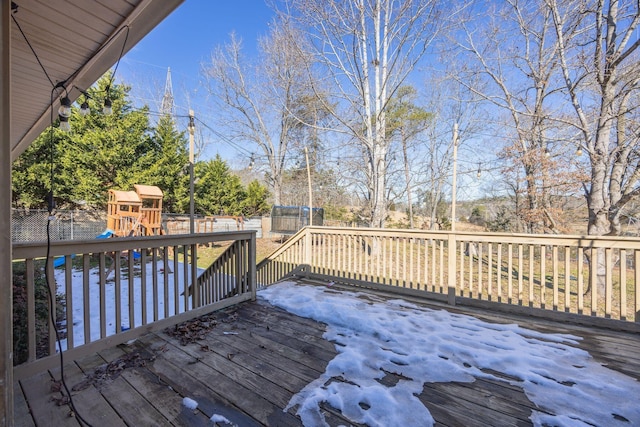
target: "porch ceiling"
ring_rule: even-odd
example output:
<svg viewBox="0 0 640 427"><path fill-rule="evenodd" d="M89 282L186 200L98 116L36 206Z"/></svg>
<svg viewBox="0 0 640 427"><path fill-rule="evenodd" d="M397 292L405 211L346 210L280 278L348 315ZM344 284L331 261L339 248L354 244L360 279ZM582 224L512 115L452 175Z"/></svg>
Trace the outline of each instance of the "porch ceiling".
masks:
<svg viewBox="0 0 640 427"><path fill-rule="evenodd" d="M50 101L53 87L62 83L67 89L69 98L72 102L81 95L80 89L85 90L118 60L124 47L124 54L128 51L180 4L184 0L97 0L93 1L79 0L16 0L17 9L13 14L48 74L48 79L16 24L11 21L11 161L15 160L50 123ZM54 93L53 110L57 111L60 102L61 88Z"/></svg>

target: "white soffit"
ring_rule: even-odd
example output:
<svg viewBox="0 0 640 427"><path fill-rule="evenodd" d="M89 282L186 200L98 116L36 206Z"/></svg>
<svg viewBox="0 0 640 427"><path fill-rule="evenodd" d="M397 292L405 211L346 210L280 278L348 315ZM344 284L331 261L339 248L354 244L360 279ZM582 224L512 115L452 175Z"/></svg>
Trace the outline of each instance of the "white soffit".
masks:
<svg viewBox="0 0 640 427"><path fill-rule="evenodd" d="M126 38L124 53L128 51L177 7L183 0L17 0L13 2L17 7L13 14L55 86L62 82L67 89L69 98L73 102L81 93L77 88L85 90L118 61ZM15 22L11 21L11 160L15 160L50 123L50 101L53 88ZM57 112L61 93L59 89L55 93L53 108Z"/></svg>

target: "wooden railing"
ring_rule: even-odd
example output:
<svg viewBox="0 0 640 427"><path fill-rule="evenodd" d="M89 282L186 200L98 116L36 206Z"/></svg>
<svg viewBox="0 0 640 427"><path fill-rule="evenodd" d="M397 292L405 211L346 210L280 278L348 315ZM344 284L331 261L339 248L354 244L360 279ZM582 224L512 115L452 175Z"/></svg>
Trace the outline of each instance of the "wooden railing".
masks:
<svg viewBox="0 0 640 427"><path fill-rule="evenodd" d="M251 252L250 241L242 240L237 240L206 269L199 275L196 281L196 299L199 304L209 304L238 294L255 293L255 270L256 266L255 249ZM189 289L189 293L194 295L193 289Z"/></svg>
<svg viewBox="0 0 640 427"><path fill-rule="evenodd" d="M291 275L298 275L359 286L389 290L406 294L420 295L451 304L463 304L533 313L551 317L559 313L567 313L589 318L588 324L601 318L640 324L640 240L632 238L481 233L432 231L307 227L288 240L279 250L258 265L258 286L265 286Z"/></svg>
<svg viewBox="0 0 640 427"><path fill-rule="evenodd" d="M50 280L48 286L54 296L55 313L63 351L74 357L133 339L149 331L160 329L217 309L255 298L255 231L243 231L187 235L60 242L53 242L50 248L48 270ZM14 322L19 324L13 337L21 351L17 351L14 378L20 378L58 363L55 354L58 349L54 327L49 318L49 308L44 271L47 248L41 244L15 244L13 250L14 290L19 291L23 301L14 302ZM199 245L233 241L225 252L203 272L197 268L197 249Z"/></svg>

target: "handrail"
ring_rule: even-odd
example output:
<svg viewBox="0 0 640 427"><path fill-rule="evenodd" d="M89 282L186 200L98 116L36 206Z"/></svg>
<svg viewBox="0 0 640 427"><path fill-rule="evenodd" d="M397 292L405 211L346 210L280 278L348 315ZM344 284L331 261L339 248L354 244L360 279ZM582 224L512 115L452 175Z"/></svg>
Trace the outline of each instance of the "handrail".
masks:
<svg viewBox="0 0 640 427"><path fill-rule="evenodd" d="M255 293L255 286L251 286L250 283L255 283L255 278L251 278L251 274L255 274L255 269L251 269L251 253L255 253L255 246L253 249L244 240L236 240L205 269L198 277L196 281L196 289L199 289L201 293L198 300L209 303L221 298L228 298L239 294L243 292L252 291L254 300L256 298ZM193 287L189 286L189 295L193 294Z"/></svg>
<svg viewBox="0 0 640 427"><path fill-rule="evenodd" d="M257 266L258 269L260 269L262 265L268 263L270 259L276 258L283 253L287 251L294 245L303 237L307 235L307 227L301 229L296 233L290 237L279 247L271 254L260 262Z"/></svg>
<svg viewBox="0 0 640 427"><path fill-rule="evenodd" d="M566 235L543 235L359 228L313 226L304 228L258 266L258 286L264 287L290 276L295 275L406 294L423 296L450 304L464 304L538 314L549 317L559 314L588 318L587 322L598 322L602 319L640 325L640 239L628 237Z"/></svg>
<svg viewBox="0 0 640 427"><path fill-rule="evenodd" d="M256 266L257 274L257 285L258 289L272 283L276 282L298 270L304 267L307 263L302 257L299 250L301 243L308 235L308 227L304 227L295 234L289 238L286 242L270 255L264 259Z"/></svg>
<svg viewBox="0 0 640 427"><path fill-rule="evenodd" d="M205 233L189 235L114 238L102 240L64 241L51 242L50 257L60 267L53 269L54 262L48 262L50 277L54 278L50 285L55 298L58 328L63 332L63 350L74 357L130 340L150 331L160 329L217 309L256 298L255 259L255 230L233 232ZM54 327L47 319L49 310L43 275L47 246L41 243L20 243L13 246L14 277L23 278L13 285L24 294L25 318L17 322L22 325L13 377L20 378L56 364L56 344ZM209 271L209 280L193 280L201 274L196 262L198 246L223 241L233 241ZM195 283L195 290L192 295L184 291Z"/></svg>

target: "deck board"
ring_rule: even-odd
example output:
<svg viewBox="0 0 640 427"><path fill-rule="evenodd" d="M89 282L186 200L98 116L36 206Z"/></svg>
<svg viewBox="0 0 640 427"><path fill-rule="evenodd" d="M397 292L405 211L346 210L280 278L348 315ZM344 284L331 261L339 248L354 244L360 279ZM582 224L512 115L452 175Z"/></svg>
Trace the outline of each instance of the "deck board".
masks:
<svg viewBox="0 0 640 427"><path fill-rule="evenodd" d="M107 425L117 427L127 426L119 415L95 387L91 386L86 389L83 393L76 393L72 391L72 395L74 398L74 404L82 417L90 418L92 420L86 419L93 425ZM75 385L83 381L85 376L81 369L75 363L70 363L65 366L65 379L67 384L70 389ZM58 382L60 379L60 368L51 370L52 375Z"/></svg>
<svg viewBox="0 0 640 427"><path fill-rule="evenodd" d="M237 408L236 409L224 395L230 391L223 388L224 384L216 382L214 378L198 376L195 370L190 369L190 365L179 361L177 365L172 361L175 357L163 357L166 353L176 350L155 336L147 336L140 342L147 346L162 353L162 357L158 357L154 363L147 368L158 380L164 383L182 397L188 397L198 402L198 410L205 414L208 418L216 414L222 415L238 425L259 426L260 424ZM230 395L228 399L234 399Z"/></svg>
<svg viewBox="0 0 640 427"><path fill-rule="evenodd" d="M150 396L146 397L132 386L121 375L116 378L106 382L98 388L100 393L111 405L122 419L127 425L161 425L168 421L149 401L152 397ZM90 374L95 369L111 361L110 357L106 359L99 355L95 355L84 358L78 362L80 367L85 374ZM87 418L97 414L89 412L86 416L83 413L83 417Z"/></svg>
<svg viewBox="0 0 640 427"><path fill-rule="evenodd" d="M212 326L199 340L182 345L180 337L161 332L144 335L133 343L104 350L65 365L65 377L69 387L86 384L72 394L80 414L94 425L211 426L210 416L221 415L240 426L301 426L301 420L295 414L296 408L283 411L293 395L322 374L337 352L334 344L324 339L325 324L299 317L259 300L242 304L206 316L206 323ZM471 383L428 383L418 397L429 410L439 426L531 425L529 418L535 406L517 385L496 379L480 378ZM490 322L517 323L522 327L544 332L572 334L582 338L575 346L588 351L596 361L640 380L640 339L637 335L601 329L594 329L528 317L518 317L423 302L427 306L472 315ZM47 425L78 426L78 420L69 416L69 406L57 406L54 400L62 395L51 388L52 380L60 376L57 368L23 380L15 386L15 426ZM124 366L115 378L100 378L87 386L86 377L109 362ZM356 425L334 408L323 405L324 415L329 426ZM181 404L185 396L198 401L197 409L188 409ZM391 387L400 379L390 373L379 381ZM125 366L123 360L135 355L144 362L134 366Z"/></svg>
<svg viewBox="0 0 640 427"><path fill-rule="evenodd" d="M209 354L194 356L183 348L179 348L158 335L147 335L143 342L148 345L153 344L160 345L166 349L154 363L155 367L163 358L182 369L186 369L202 382L205 387L202 394L206 397L210 390L219 391L234 406L260 423L268 424L269 420L275 419L283 426L300 424L294 416L283 412L282 408L269 401L263 394L268 394L268 390L258 393L240 383L236 382L237 372L220 372L207 364L217 362L209 362ZM156 374L163 377L163 370L157 369Z"/></svg>
<svg viewBox="0 0 640 427"><path fill-rule="evenodd" d="M79 421L69 415L71 411L67 405L58 405L55 400L62 398L62 393L52 390L52 386L53 380L49 372L46 371L21 381L21 384L25 398L33 416L36 425L76 426L80 426Z"/></svg>
<svg viewBox="0 0 640 427"><path fill-rule="evenodd" d="M31 427L35 426L34 422L30 415L29 408L23 393L22 389L17 382L14 386L14 416L15 420L14 427Z"/></svg>
<svg viewBox="0 0 640 427"><path fill-rule="evenodd" d="M182 405L182 396L175 392L156 375L147 369L141 368L135 368L122 371L122 377L143 396L153 396L153 399L149 400L152 406L168 420L177 425L183 425L187 424L198 425L206 425L209 419L205 414L199 411L190 410ZM127 354L126 347L119 347L99 352L104 359L112 360Z"/></svg>
<svg viewBox="0 0 640 427"><path fill-rule="evenodd" d="M524 406L512 406L513 411L506 413L504 404L509 400L493 401L495 405L489 405L494 395L482 395L477 388L467 388L465 383L449 382L447 383L433 383L425 385L423 393L418 397L433 414L432 407L440 407L449 417L438 420L440 425L452 426L463 425L467 427L481 427L489 425L504 426L528 426L532 423L527 419L530 414L530 410L524 410Z"/></svg>

